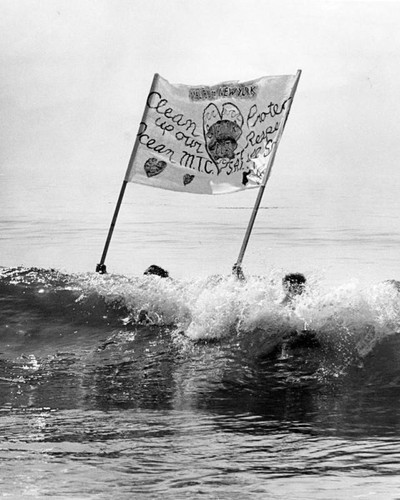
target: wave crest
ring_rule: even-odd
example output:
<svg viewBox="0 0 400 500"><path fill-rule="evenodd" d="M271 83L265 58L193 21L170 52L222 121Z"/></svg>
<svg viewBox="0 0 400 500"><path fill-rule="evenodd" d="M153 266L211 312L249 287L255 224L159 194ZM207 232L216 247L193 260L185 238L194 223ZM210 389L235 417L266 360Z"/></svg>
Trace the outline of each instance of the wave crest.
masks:
<svg viewBox="0 0 400 500"><path fill-rule="evenodd" d="M231 276L213 276L203 279L184 281L154 276L129 277L116 275L100 275L96 273L64 274L58 271L33 268L14 268L0 270L0 292L2 296L14 297L7 307L12 307L15 315L30 310L32 315L39 310L63 318L67 321L113 322L117 325L136 326L142 319L145 310L147 323L181 331L191 340L249 340L260 339L253 344L262 351L262 344L273 338L279 343L288 332L309 329L314 331L322 345L339 349L352 349L361 357L368 355L381 340L400 331L400 293L391 283L383 283L363 289L358 283L349 283L333 289L324 289L315 278L305 293L297 298L289 305L282 305L283 293L281 285L282 272L274 271L263 277L252 276L242 283Z"/></svg>

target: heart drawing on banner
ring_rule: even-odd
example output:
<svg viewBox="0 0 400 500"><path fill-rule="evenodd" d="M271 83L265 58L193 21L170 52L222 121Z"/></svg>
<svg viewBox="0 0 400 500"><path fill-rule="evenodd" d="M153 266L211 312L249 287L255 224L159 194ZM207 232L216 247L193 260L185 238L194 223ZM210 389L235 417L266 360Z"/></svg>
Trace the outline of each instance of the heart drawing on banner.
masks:
<svg viewBox="0 0 400 500"><path fill-rule="evenodd" d="M236 150L238 146L238 141L242 133L242 128L244 120L240 110L233 103L224 103L221 112L214 103L210 103L205 109L203 113L203 131L207 150L210 157L218 169L219 174L221 169L230 160L234 159Z"/></svg>
<svg viewBox="0 0 400 500"><path fill-rule="evenodd" d="M185 174L183 177L183 184L186 185L192 182L195 176L190 174Z"/></svg>
<svg viewBox="0 0 400 500"><path fill-rule="evenodd" d="M167 164L166 162L161 160L157 160L156 158L149 158L145 163L144 165L144 169L146 174L148 178L158 175L166 168Z"/></svg>

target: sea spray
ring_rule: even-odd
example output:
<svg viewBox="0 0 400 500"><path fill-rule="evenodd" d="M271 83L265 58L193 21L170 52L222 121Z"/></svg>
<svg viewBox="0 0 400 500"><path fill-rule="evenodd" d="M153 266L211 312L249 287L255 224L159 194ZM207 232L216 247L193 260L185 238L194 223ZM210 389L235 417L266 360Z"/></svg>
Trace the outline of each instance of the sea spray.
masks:
<svg viewBox="0 0 400 500"><path fill-rule="evenodd" d="M173 329L193 341L245 340L243 346L252 344L251 350L263 349L262 343L267 342L270 350L272 336L278 344L287 333L308 329L314 331L322 346L338 352L352 352L361 357L367 356L377 344L400 330L400 294L389 282L363 288L358 282L351 282L335 288L325 289L315 280L307 287L306 291L287 305L283 305L282 272L275 270L267 276L250 276L243 282L231 276L211 276L205 279L181 280L151 276L130 277L117 275L100 275L95 273L65 274L55 270L17 268L0 270L0 286L10 304L20 302L25 304L20 312L15 311L16 333L19 319L29 309L33 317L65 318L70 323L99 324L103 323L132 329L139 325L140 312L145 310L151 325Z"/></svg>

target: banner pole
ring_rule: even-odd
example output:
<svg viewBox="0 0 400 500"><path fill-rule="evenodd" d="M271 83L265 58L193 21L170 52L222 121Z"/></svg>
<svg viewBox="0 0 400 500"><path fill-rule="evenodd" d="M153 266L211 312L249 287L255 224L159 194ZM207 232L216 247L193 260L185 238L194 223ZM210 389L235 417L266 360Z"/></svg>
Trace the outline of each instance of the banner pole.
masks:
<svg viewBox="0 0 400 500"><path fill-rule="evenodd" d="M296 74L296 78L289 97L289 105L286 114L281 123L270 155L262 183L259 189L255 203L241 247L238 258L232 269L232 273L240 279L245 279L241 268L243 259L259 208L265 188L271 172L279 142L283 133L284 128L287 121L293 100L301 74L301 70L298 70Z"/></svg>
<svg viewBox="0 0 400 500"><path fill-rule="evenodd" d="M119 212L122 201L129 178L139 144L139 138L137 135L132 152L130 158L117 202L116 206L105 244L103 252L101 258L100 262L96 266L96 272L103 274L107 272L106 270L105 261L111 239ZM152 84L150 90L149 95L154 91L159 75L156 73L154 76ZM148 100L147 98L145 108L143 114L142 121L143 123L146 119L148 108L147 104Z"/></svg>
<svg viewBox="0 0 400 500"><path fill-rule="evenodd" d="M100 262L96 266L96 272L103 274L107 273L105 264L104 264L106 257L108 249L112 236L118 215L119 211L126 188L127 182L128 181L124 180L121 188L112 220L107 237L101 258Z"/></svg>

